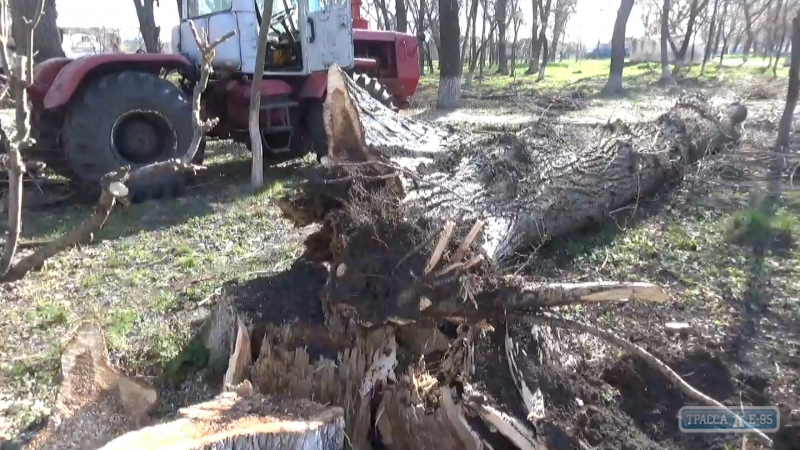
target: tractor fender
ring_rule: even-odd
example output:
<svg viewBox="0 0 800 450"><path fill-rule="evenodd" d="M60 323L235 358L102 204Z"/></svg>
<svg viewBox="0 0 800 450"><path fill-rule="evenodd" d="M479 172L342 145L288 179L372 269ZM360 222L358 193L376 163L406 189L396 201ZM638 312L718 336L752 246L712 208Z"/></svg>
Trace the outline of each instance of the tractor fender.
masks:
<svg viewBox="0 0 800 450"><path fill-rule="evenodd" d="M320 99L324 98L328 82L328 75L327 71L323 71L319 72L314 72L310 74L301 87L299 95L300 98L309 98Z"/></svg>
<svg viewBox="0 0 800 450"><path fill-rule="evenodd" d="M95 73L104 69L119 68L125 70L139 70L157 73L162 69L190 68L191 64L185 57L177 54L153 54L104 54L87 56L76 59L64 65L54 80L44 99L43 105L45 109L53 109L61 107L68 103L84 81Z"/></svg>

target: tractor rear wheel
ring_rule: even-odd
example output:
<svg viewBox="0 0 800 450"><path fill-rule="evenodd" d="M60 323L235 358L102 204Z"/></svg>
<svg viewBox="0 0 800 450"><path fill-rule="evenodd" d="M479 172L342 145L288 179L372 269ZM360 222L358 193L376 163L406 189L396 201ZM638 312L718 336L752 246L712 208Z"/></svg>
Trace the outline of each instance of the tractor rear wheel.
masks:
<svg viewBox="0 0 800 450"><path fill-rule="evenodd" d="M69 108L64 126L63 141L65 158L71 172L71 178L85 190L96 192L99 188L99 180L108 173L127 165L134 169L142 166L183 156L188 148L193 136L191 101L180 89L167 80L147 72L133 71L124 71L106 75L91 82ZM184 189L187 178L186 174L176 173L159 179L151 179L129 186L133 201L139 201L177 195ZM201 163L205 147L202 142L194 161Z"/></svg>
<svg viewBox="0 0 800 450"><path fill-rule="evenodd" d="M388 92L386 86L382 84L375 78L370 77L365 74L358 74L354 76L354 80L358 86L365 90L375 99L388 108L396 111L397 109L394 104L392 96Z"/></svg>
<svg viewBox="0 0 800 450"><path fill-rule="evenodd" d="M306 119L305 129L316 154L318 161L327 154L328 148L328 141L324 126L324 110L323 105L324 99L312 100L309 104ZM376 79L363 74L357 74L352 77L357 85L370 94L370 96L388 108L397 111L393 103L392 97L388 93L386 87Z"/></svg>

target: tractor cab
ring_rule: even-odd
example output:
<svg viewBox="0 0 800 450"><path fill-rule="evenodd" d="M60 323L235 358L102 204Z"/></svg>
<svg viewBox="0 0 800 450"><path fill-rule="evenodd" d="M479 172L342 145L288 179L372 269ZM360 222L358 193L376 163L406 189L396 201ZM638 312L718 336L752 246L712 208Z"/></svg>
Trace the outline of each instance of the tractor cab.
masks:
<svg viewBox="0 0 800 450"><path fill-rule="evenodd" d="M216 72L236 72L248 74L254 73L260 26L269 26L269 33L264 71L264 76L298 76L327 70L333 63L345 68L353 67L354 61L352 14L349 0L273 0L273 14L268 24L264 24L261 15L265 0L181 0L181 22L172 32L173 52L183 54L193 61L199 63L201 56L190 30L189 21L193 21L198 30L205 29L212 41L235 29L237 34L217 47L213 65Z"/></svg>

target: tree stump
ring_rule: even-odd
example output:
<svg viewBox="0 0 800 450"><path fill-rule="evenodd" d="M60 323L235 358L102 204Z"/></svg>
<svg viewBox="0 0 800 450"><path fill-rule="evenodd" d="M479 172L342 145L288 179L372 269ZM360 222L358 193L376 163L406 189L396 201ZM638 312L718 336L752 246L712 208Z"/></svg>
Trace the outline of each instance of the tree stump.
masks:
<svg viewBox="0 0 800 450"><path fill-rule="evenodd" d="M189 450L235 449L240 450L287 450L292 449L315 450L340 450L344 443L344 420L342 408L326 407L309 401L281 399L259 395L249 396L229 391L208 402L181 409L180 417L176 420L145 428L119 437L101 448L105 450L152 449Z"/></svg>

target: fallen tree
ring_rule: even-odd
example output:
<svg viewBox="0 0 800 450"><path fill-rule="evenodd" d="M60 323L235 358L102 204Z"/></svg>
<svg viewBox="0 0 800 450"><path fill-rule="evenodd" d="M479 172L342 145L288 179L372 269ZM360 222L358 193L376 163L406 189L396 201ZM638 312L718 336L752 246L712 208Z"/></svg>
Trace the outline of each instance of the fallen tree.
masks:
<svg viewBox="0 0 800 450"><path fill-rule="evenodd" d="M651 284L610 282L535 284L518 277L501 275L503 266L518 251L579 229L681 177L686 165L736 142L747 109L737 104L717 110L701 97L685 97L654 122L630 126L620 122L591 126L541 122L520 133L485 136L463 134L400 118L371 100L335 66L330 71L325 117L330 152L322 167L314 168L299 191L279 201L283 212L300 226L317 223L322 226L306 240L306 253L288 270L268 277L254 302L220 301L200 334L209 350L211 366L225 373L222 389L235 390L238 382L249 383L263 396L307 400L341 408L348 448L430 449L535 448L554 445L556 433L546 419L551 416L588 414L576 404L577 393L568 393L568 405L552 404L553 377L568 377L572 369L564 361L571 350L553 330L570 329L582 339L596 339L639 356L694 400L717 405L716 401L698 392L651 354L617 336L580 323L552 317L548 310L573 304L635 300L662 302L670 297ZM138 433L188 433L185 417ZM619 448L659 448L641 434L619 438ZM599 438L578 428L568 436L572 445L588 449ZM213 434L196 447L217 445L221 441ZM231 426L231 436L247 435L247 428ZM141 442L132 434L118 438L120 443ZM266 448L254 442L241 448Z"/></svg>

